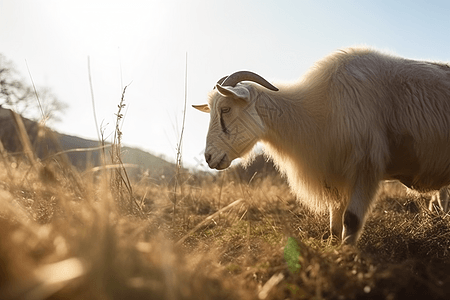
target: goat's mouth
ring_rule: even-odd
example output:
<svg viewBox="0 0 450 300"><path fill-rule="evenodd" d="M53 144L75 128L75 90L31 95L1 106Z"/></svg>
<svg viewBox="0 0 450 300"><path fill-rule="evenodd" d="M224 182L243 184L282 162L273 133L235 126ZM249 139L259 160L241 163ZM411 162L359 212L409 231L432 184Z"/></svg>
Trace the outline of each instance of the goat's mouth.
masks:
<svg viewBox="0 0 450 300"><path fill-rule="evenodd" d="M229 167L231 163L228 158L227 154L224 154L218 163L214 165L212 165L211 163L210 168L214 169L221 170L225 169Z"/></svg>

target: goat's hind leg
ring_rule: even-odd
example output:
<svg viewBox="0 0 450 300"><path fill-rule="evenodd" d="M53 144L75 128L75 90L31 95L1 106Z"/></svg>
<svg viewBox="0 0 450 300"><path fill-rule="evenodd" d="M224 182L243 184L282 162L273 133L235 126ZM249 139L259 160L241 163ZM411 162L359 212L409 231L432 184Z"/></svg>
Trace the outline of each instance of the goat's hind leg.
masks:
<svg viewBox="0 0 450 300"><path fill-rule="evenodd" d="M439 192L439 204L442 210L446 213L449 211L449 194L448 196L449 190L449 186L447 186L442 188L441 188Z"/></svg>

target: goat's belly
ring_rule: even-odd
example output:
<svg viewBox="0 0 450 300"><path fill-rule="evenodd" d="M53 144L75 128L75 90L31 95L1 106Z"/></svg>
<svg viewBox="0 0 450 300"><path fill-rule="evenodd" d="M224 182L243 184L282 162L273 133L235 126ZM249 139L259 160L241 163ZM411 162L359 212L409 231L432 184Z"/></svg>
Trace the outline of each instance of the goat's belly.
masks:
<svg viewBox="0 0 450 300"><path fill-rule="evenodd" d="M420 191L438 190L443 187L450 184L450 165L448 160L441 160L440 164L434 161L433 166L428 166L423 164L430 164L430 161L425 162L424 158L419 158L416 153L414 139L408 135L391 135L390 145L389 143L390 161L386 166L384 179L393 179L398 180L408 187ZM444 147L444 143L438 143L429 146L437 149L436 153L441 153L440 158L445 157L449 157L448 149Z"/></svg>
<svg viewBox="0 0 450 300"><path fill-rule="evenodd" d="M386 171L384 179L389 180L397 180L409 188L423 192L434 190L438 190L445 186L450 185L450 165L435 164L434 168L439 167L436 169L424 167L426 166L421 166L420 161L411 151L404 151L402 155L398 156L397 155L391 156L391 161L386 167Z"/></svg>
<svg viewBox="0 0 450 300"><path fill-rule="evenodd" d="M445 186L450 185L450 181L448 176L432 176L434 175L426 176L421 176L416 174L414 175L412 174L409 176L405 174L401 174L393 176L386 176L385 179L388 180L397 180L409 188L416 190L420 192L426 192L434 190L438 190Z"/></svg>

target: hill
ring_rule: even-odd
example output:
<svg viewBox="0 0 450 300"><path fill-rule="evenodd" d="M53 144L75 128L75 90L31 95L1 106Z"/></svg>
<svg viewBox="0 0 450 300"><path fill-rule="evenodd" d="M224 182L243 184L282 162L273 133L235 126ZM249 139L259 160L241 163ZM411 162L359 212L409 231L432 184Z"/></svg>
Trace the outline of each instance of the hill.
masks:
<svg viewBox="0 0 450 300"><path fill-rule="evenodd" d="M45 159L53 155L64 151L70 162L80 171L85 171L88 166L93 167L100 166L101 149L99 149L100 143L96 141L59 133L43 127L37 122L24 118L22 118L33 148L37 156L41 159ZM174 175L175 165L166 161L161 158L139 149L130 147L122 147L123 155L122 154L123 163L135 165L129 172L133 177L144 173L155 180L162 176L169 178ZM10 110L0 107L0 140L5 150L12 155L21 155L23 151L19 136L16 132L16 127ZM109 145L107 145L105 152L107 159L109 156Z"/></svg>

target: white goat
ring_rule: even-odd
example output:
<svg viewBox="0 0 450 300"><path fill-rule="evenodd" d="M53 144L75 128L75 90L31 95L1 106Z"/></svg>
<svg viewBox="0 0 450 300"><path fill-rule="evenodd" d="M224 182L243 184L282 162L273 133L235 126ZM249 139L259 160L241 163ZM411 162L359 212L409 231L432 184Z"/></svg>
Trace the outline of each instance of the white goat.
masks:
<svg viewBox="0 0 450 300"><path fill-rule="evenodd" d="M248 153L258 140L265 146L265 152L286 176L291 187L300 200L315 211L330 210L330 231L352 245L357 241L380 182L385 179L397 179L407 186L417 190L436 190L450 183L450 77L450 67L445 64L404 59L384 54L365 48L350 48L332 54L320 61L303 77L294 84L278 84L279 90L258 75L243 71L221 79L209 95L209 104L193 106L198 109L210 113L210 123L205 154L209 167L220 170L228 167L231 161Z"/></svg>

